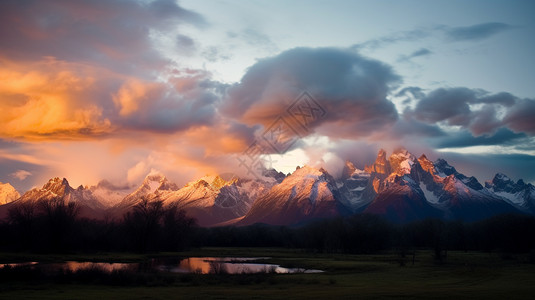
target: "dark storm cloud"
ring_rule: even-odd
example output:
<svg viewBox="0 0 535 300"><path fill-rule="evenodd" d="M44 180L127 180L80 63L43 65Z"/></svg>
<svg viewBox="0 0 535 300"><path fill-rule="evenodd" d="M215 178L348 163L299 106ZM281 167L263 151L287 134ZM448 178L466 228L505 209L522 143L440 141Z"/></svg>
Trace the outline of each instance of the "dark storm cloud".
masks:
<svg viewBox="0 0 535 300"><path fill-rule="evenodd" d="M535 99L525 99L520 101L509 109L503 120L504 124L513 130L517 132L525 132L532 136L535 135Z"/></svg>
<svg viewBox="0 0 535 300"><path fill-rule="evenodd" d="M186 130L192 127L212 124L216 114L215 106L224 91L224 85L211 81L209 73L197 70L181 69L164 57L154 46L152 34L169 33L176 37L177 47L184 52L193 52L196 46L192 38L176 31L183 23L203 28L207 24L203 17L194 12L182 8L174 0L138 1L116 0L90 0L14 1L0 1L0 61L3 81L0 85L0 107L4 111L0 118L0 136L5 136L29 139L89 139L129 130L172 132ZM20 114L20 110L25 111L26 117Z"/></svg>
<svg viewBox="0 0 535 300"><path fill-rule="evenodd" d="M184 130L193 127L213 124L216 120L216 105L220 100L225 89L225 85L210 80L208 73L192 70L185 74L179 74L175 77L171 77L167 83L142 82L136 81L127 82L114 96L115 103L121 108L119 114L114 121L124 127L139 130L145 130L161 132L174 132Z"/></svg>
<svg viewBox="0 0 535 300"><path fill-rule="evenodd" d="M501 92L496 94L485 96L479 98L474 100L473 103L494 104L501 104L501 105L509 107L515 104L518 99L518 98L511 94L506 92Z"/></svg>
<svg viewBox="0 0 535 300"><path fill-rule="evenodd" d="M515 28L512 26L504 23L494 22L485 23L462 27L454 27L445 29L446 36L451 40L456 41L472 41L485 39L493 36L501 32Z"/></svg>
<svg viewBox="0 0 535 300"><path fill-rule="evenodd" d="M309 126L317 132L330 136L357 138L369 135L393 124L397 119L398 115L393 103L386 99L392 85L398 82L399 78L390 67L378 61L365 58L352 52L335 48L296 48L284 52L276 56L260 60L248 69L240 83L229 88L227 97L221 109L224 114L248 124L262 124L267 127L277 116L282 115L295 98L303 91L309 92L327 112L325 116Z"/></svg>
<svg viewBox="0 0 535 300"><path fill-rule="evenodd" d="M446 125L455 126L459 126L470 131L475 136L492 134L500 128L507 128L515 132L525 133L531 135L535 135L535 122L533 116L535 113L535 100L531 99L527 99L521 100L509 93L504 92L495 94L490 94L484 90L470 89L461 87L459 88L441 88L430 92L418 102L413 111L409 110L405 113L407 116L411 115L418 120L432 124L441 122ZM504 114L504 118L499 116Z"/></svg>
<svg viewBox="0 0 535 300"><path fill-rule="evenodd" d="M451 125L461 125L465 126L469 124L470 120L471 111L468 104L476 99L476 95L474 91L467 88L457 88L447 89L441 88L431 92L428 95L418 102L414 111L416 118L424 122L433 123L444 121Z"/></svg>
<svg viewBox="0 0 535 300"><path fill-rule="evenodd" d="M479 136L475 137L468 131L464 131L449 135L445 137L438 139L436 146L438 148L455 148L477 146L502 145L513 145L527 138L526 134L522 133L515 133L510 130L506 128L500 128L493 135L489 136Z"/></svg>
<svg viewBox="0 0 535 300"><path fill-rule="evenodd" d="M393 138L401 138L406 136L429 137L433 137L433 138L446 136L445 132L437 126L418 121L411 118L401 118L393 127L391 133Z"/></svg>
<svg viewBox="0 0 535 300"><path fill-rule="evenodd" d="M131 72L135 70L147 72L146 68L160 67L166 62L151 45L150 36L151 30L162 31L170 30L183 23L204 27L207 23L200 15L180 7L173 0L160 0L149 2L118 0L90 0L76 1L64 0L42 1L27 1L7 0L0 2L0 48L2 54L12 58L24 60L36 60L48 56L63 60L92 62L115 70Z"/></svg>

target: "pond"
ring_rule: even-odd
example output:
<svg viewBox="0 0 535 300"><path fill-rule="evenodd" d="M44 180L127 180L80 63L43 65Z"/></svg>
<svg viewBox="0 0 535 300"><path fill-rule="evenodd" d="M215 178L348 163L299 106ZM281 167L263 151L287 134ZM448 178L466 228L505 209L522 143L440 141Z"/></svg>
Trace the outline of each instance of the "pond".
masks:
<svg viewBox="0 0 535 300"><path fill-rule="evenodd" d="M31 262L0 264L0 269L8 267L19 267L38 268L46 272L56 272L62 270L76 272L81 270L98 269L105 272L122 271L122 270L133 271L155 271L178 273L213 274L242 274L265 273L319 273L324 271L314 269L296 268L288 268L275 264L261 263L262 260L269 259L268 257L191 257L187 258L162 258L152 259L146 262L140 263L119 263L97 262L86 262L68 261L60 263L47 263Z"/></svg>

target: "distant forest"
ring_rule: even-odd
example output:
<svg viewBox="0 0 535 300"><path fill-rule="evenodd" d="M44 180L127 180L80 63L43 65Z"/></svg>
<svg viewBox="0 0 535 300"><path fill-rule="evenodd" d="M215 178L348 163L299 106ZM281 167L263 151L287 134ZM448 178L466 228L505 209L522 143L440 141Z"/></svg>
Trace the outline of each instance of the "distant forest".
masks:
<svg viewBox="0 0 535 300"><path fill-rule="evenodd" d="M93 220L79 217L79 207L74 203L65 203L60 198L52 201L32 202L23 203L11 209L7 220L0 224L0 251L26 251L44 253L93 252L102 251L149 252L168 251L177 251L206 246L239 247L281 247L301 249L314 252L355 253L375 253L394 250L404 254L416 249L433 249L436 257L440 258L449 250L498 252L505 253L535 253L535 217L517 214L501 215L473 223L428 219L405 224L393 224L378 216L363 214L319 220L293 227L259 224L243 227L223 227L205 228L197 226L195 220L187 216L184 211L173 207L164 207L161 201L142 201L119 220Z"/></svg>

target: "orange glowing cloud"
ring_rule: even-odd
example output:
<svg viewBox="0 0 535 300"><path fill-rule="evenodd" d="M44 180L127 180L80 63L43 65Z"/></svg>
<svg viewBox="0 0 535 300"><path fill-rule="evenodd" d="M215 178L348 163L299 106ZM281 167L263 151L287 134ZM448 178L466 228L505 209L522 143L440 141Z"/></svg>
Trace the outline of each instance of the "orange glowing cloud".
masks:
<svg viewBox="0 0 535 300"><path fill-rule="evenodd" d="M120 109L119 114L122 116L127 116L139 110L140 106L143 106L144 102L149 102L159 91L157 90L161 89L161 85L153 82L146 82L136 79L131 79L123 85L117 93L113 96L113 100L118 108Z"/></svg>
<svg viewBox="0 0 535 300"><path fill-rule="evenodd" d="M0 60L0 106L0 136L11 138L38 139L47 138L75 139L87 136L100 135L110 132L112 128L110 120L104 117L100 106L87 100L87 95L95 92L95 78L89 74L80 74L80 70L83 66L48 59L32 66L21 64L17 65L4 60Z"/></svg>

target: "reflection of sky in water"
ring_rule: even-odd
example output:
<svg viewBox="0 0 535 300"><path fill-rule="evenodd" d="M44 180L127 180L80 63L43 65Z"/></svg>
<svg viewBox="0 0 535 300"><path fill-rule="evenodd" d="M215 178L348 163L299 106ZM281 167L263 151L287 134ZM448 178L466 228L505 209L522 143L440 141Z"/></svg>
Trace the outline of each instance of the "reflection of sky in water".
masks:
<svg viewBox="0 0 535 300"><path fill-rule="evenodd" d="M154 259L147 264L139 263L118 263L96 262L84 262L68 261L61 263L44 263L34 262L10 263L0 264L0 269L7 267L22 267L39 268L46 271L51 272L62 270L73 272L95 268L102 271L110 273L114 271L127 270L136 271L149 269L176 273L216 274L268 273L313 273L324 272L319 270L296 268L284 268L279 265L271 264L256 263L257 260L267 259L267 257L250 258L230 257L223 258L207 257L192 257L178 260Z"/></svg>
<svg viewBox="0 0 535 300"><path fill-rule="evenodd" d="M2 269L8 267L14 268L17 267L21 267L37 265L39 263L37 262L25 262L21 263L8 263L0 264L0 269Z"/></svg>
<svg viewBox="0 0 535 300"><path fill-rule="evenodd" d="M267 258L225 258L203 257L193 257L181 260L176 266L168 265L162 265L159 269L171 272L184 273L213 274L221 274L264 273L312 273L323 272L319 270L311 270L296 268L286 268L274 264L252 263L248 262Z"/></svg>

